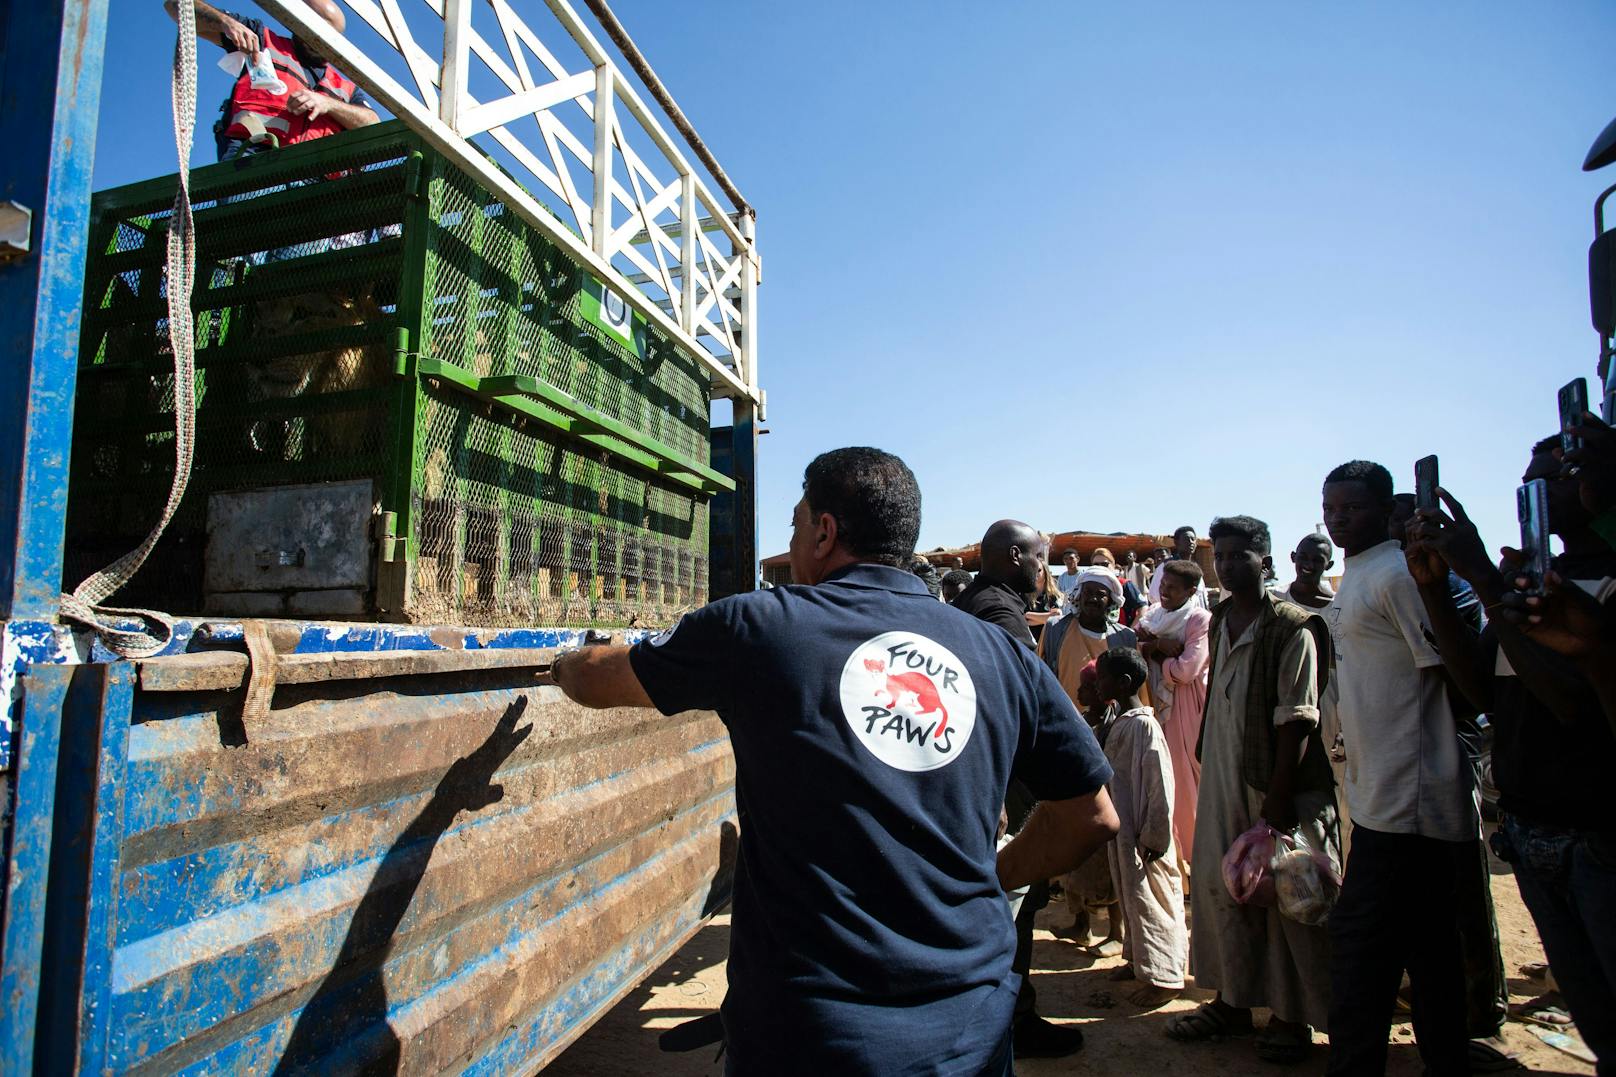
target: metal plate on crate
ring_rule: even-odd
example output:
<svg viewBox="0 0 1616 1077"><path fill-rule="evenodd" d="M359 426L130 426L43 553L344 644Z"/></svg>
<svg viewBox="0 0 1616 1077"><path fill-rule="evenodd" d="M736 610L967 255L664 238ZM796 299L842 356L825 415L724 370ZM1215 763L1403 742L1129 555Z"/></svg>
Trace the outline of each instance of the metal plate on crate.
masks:
<svg viewBox="0 0 1616 1077"><path fill-rule="evenodd" d="M291 485L215 493L209 497L204 582L208 609L235 602L229 595L329 591L361 592L371 587L374 544L371 535L375 501L374 484L367 480Z"/></svg>

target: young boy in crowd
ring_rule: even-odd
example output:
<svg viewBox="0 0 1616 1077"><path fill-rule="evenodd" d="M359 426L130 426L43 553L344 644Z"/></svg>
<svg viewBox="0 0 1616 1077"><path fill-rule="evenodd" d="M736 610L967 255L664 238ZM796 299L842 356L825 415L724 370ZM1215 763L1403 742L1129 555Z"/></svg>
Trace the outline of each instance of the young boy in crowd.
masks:
<svg viewBox="0 0 1616 1077"><path fill-rule="evenodd" d="M1111 875L1109 856L1090 856L1084 864L1062 877L1062 887L1066 902L1075 919L1071 927L1056 933L1073 939L1080 946L1088 946L1096 956L1113 957L1123 953L1123 922ZM1082 668L1076 703L1103 749L1115 709L1099 696L1097 663L1091 660ZM1097 945L1089 945L1094 914L1103 910L1107 917L1107 934Z"/></svg>
<svg viewBox="0 0 1616 1077"><path fill-rule="evenodd" d="M1173 776L1166 741L1150 707L1139 700L1148 675L1145 659L1132 647L1107 651L1097 658L1097 686L1100 697L1117 705L1118 713L1107 732L1105 750L1115 772L1110 792L1122 826L1109 846L1113 881L1127 931L1122 953L1127 963L1112 974L1114 980L1136 979L1142 984L1129 998L1136 1005L1152 1009L1176 997L1183 988L1188 954L1183 898L1172 833Z"/></svg>
<svg viewBox="0 0 1616 1077"><path fill-rule="evenodd" d="M1313 611L1319 611L1328 608L1335 598L1335 592L1324 576L1334 564L1334 548L1328 537L1322 534L1312 533L1301 538L1290 556L1295 579L1281 594L1282 597Z"/></svg>
<svg viewBox="0 0 1616 1077"><path fill-rule="evenodd" d="M1166 563L1160 586L1161 604L1148 608L1135 627L1141 641L1139 649L1150 664L1149 696L1169 747L1174 781L1173 825L1180 866L1187 876L1194 840L1196 807L1201 767L1196 755L1206 697L1210 611L1192 601L1202 583L1202 570L1192 561L1177 560Z"/></svg>
<svg viewBox="0 0 1616 1077"><path fill-rule="evenodd" d="M1165 1030L1172 1039L1194 1042L1253 1032L1251 1009L1266 1006L1273 1012L1256 1045L1260 1058L1287 1065L1304 1060L1312 1040L1310 1025L1324 1027L1329 1015L1329 940L1324 928L1301 924L1270 908L1235 903L1216 866L1237 837L1261 820L1286 833L1299 829L1311 847L1326 854L1339 867L1334 784L1318 729L1319 657L1329 649L1326 626L1316 617L1264 588L1263 566L1271 560L1268 525L1251 517L1239 516L1215 520L1210 531L1217 575L1228 597L1213 610L1207 703L1198 750L1202 768L1195 838L1197 862L1212 866L1191 876L1196 925L1193 940L1197 985L1218 991L1214 1000L1170 1021Z"/></svg>

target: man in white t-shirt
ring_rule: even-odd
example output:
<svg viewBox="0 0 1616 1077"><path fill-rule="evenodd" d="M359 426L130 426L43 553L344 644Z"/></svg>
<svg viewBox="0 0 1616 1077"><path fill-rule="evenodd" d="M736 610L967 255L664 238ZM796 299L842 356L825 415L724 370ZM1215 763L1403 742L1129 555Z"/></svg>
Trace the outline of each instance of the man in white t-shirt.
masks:
<svg viewBox="0 0 1616 1077"><path fill-rule="evenodd" d="M1384 466L1355 460L1332 471L1323 485L1323 516L1330 536L1345 554L1344 577L1333 604L1323 612L1335 638L1339 717L1346 750L1346 795L1354 828L1342 895L1329 920L1332 948L1329 1074L1384 1073L1391 1016L1402 971L1411 979L1417 1044L1428 1074L1469 1073L1463 954L1455 912L1460 873L1477 852L1479 816L1468 768L1460 749L1445 673L1425 624L1425 610L1399 544L1386 537L1393 501L1393 481Z"/></svg>
<svg viewBox="0 0 1616 1077"><path fill-rule="evenodd" d="M1079 554L1075 549L1067 548L1062 555L1064 573L1056 579L1056 584L1063 598L1062 613L1070 612L1075 605L1077 586L1077 577L1080 567Z"/></svg>

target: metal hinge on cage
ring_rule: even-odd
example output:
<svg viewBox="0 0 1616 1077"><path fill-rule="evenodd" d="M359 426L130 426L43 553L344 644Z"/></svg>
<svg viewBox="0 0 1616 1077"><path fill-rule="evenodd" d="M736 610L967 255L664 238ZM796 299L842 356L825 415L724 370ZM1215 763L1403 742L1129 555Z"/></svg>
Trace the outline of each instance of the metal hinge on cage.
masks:
<svg viewBox="0 0 1616 1077"><path fill-rule="evenodd" d="M378 561L385 563L395 562L399 554L399 539L397 533L397 513L393 511L384 511L376 517L374 523L378 552Z"/></svg>
<svg viewBox="0 0 1616 1077"><path fill-rule="evenodd" d="M415 377L418 353L412 350L410 331L404 327L397 327L394 336L394 356L393 369L396 376L404 378L411 378Z"/></svg>

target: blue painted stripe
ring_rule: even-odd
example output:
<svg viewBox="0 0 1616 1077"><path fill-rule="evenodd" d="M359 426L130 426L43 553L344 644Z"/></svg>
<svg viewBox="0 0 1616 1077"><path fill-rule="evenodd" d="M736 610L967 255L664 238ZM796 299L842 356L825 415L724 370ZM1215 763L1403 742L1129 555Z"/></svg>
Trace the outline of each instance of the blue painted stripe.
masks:
<svg viewBox="0 0 1616 1077"><path fill-rule="evenodd" d="M466 650L571 647L584 646L593 630L581 628L537 627L493 629L451 625L432 626L305 621L293 622L300 636L291 653L359 653L404 650ZM245 643L240 621L179 619L175 623L174 635L158 656L188 653L205 640L209 645ZM116 662L120 657L105 649L87 630L79 630L79 648L91 661ZM611 630L629 644L655 634L652 629Z"/></svg>
<svg viewBox="0 0 1616 1077"><path fill-rule="evenodd" d="M6 148L5 195L33 212L34 252L0 267L0 618L47 619L55 615L60 596L71 434L94 155L100 100L108 0L62 0L54 3L9 3L0 8L5 53L5 108L0 111L0 147Z"/></svg>
<svg viewBox="0 0 1616 1077"><path fill-rule="evenodd" d="M221 752L217 716L210 712L190 717L140 722L131 732L125 825L128 835L199 819L269 806L262 787L246 788L231 775L209 769L209 762ZM415 696L379 692L357 708L354 700L340 699L306 703L302 711L311 729L328 731L311 738L367 728L381 732L383 739L406 740L437 721L451 721L470 710L497 712L512 702L509 690ZM306 783L297 776L276 774L265 779L281 778L290 792L314 792L320 788L319 779ZM228 707L229 702L214 694L208 701Z"/></svg>
<svg viewBox="0 0 1616 1077"><path fill-rule="evenodd" d="M286 860L288 842L296 839L281 830L269 831L244 840L192 851L170 860L130 869L123 875L118 944L128 953L147 941L164 937L176 924L216 923L235 908L260 907L266 902L285 899L319 880L356 870L367 876L375 871L392 835L399 834L433 797L435 791L427 787L418 793L324 817L318 825L331 833L346 828L361 828L379 835L381 844L346 849L316 839L301 843L298 851L304 855L297 878L278 885L261 870L263 864ZM445 837L533 812L533 806L500 803L465 818L445 832ZM500 781L510 782L515 771L500 773Z"/></svg>
<svg viewBox="0 0 1616 1077"><path fill-rule="evenodd" d="M114 1037L113 1064L121 1069L306 982L306 969L328 969L347 933L350 916L341 909L369 889L376 873L372 861L351 871L327 877L205 923L184 926L169 934L121 948L115 957L115 993L108 1016ZM659 853L616 876L605 877L605 863L614 850L607 850L584 863L540 881L504 903L443 933L429 931L408 949L394 951L385 965L389 1012L395 1012L476 973L491 961L506 960L557 920L606 898L613 890L650 876L667 852ZM490 951L463 947L468 959L434 969L437 954L454 952L457 938L482 932L488 921L509 925L500 944ZM734 815L727 790L681 815L709 816L698 833L709 834ZM417 896L393 938L405 939L424 922L451 912ZM321 1003L339 1014L373 988L373 971ZM232 941L283 923L272 935L232 949ZM422 867L412 856L394 866L399 874ZM543 922L532 919L533 909L554 909ZM164 970L190 964L187 974L163 976ZM323 909L337 912L333 919L316 919Z"/></svg>
<svg viewBox="0 0 1616 1077"><path fill-rule="evenodd" d="M96 775L95 818L85 920L86 941L79 1023L79 1073L102 1074L111 1034L103 1019L110 1010L111 985L118 888L123 806L122 787L124 783L127 742L134 697L135 669L128 662L107 666L99 720L101 735L99 770Z"/></svg>
<svg viewBox="0 0 1616 1077"><path fill-rule="evenodd" d="M47 883L51 851L62 711L73 671L61 666L44 666L27 674L12 821L11 850L7 867L4 919L0 926L0 1073L23 1074L32 1073L35 1025L41 986Z"/></svg>

